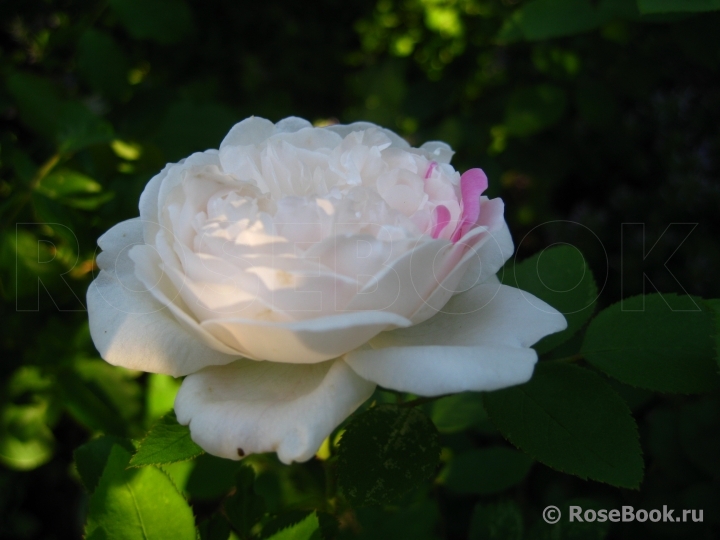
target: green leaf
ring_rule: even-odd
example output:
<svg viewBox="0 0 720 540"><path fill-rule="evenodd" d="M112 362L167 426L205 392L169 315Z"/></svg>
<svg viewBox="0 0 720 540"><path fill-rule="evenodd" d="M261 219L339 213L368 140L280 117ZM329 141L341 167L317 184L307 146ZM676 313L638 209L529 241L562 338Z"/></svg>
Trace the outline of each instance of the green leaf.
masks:
<svg viewBox="0 0 720 540"><path fill-rule="evenodd" d="M192 22L193 16L188 4L182 0L110 0L110 4L131 36L137 39L150 39L162 44L168 44L178 42L192 32L193 26Z"/></svg>
<svg viewBox="0 0 720 540"><path fill-rule="evenodd" d="M36 366L22 366L13 373L0 393L6 400L0 403L0 463L10 468L18 470L31 470L47 462L52 458L55 446L55 440L50 427L54 422L55 408L52 393L53 381Z"/></svg>
<svg viewBox="0 0 720 540"><path fill-rule="evenodd" d="M113 445L106 465L96 488L90 499L86 535L87 540L165 540L171 538L175 540L196 540L196 535L193 513L189 505L178 492L166 474L154 467L147 467L140 469L127 469L132 454L119 445Z"/></svg>
<svg viewBox="0 0 720 540"><path fill-rule="evenodd" d="M7 89L15 101L21 121L32 130L51 138L55 136L59 128L58 117L57 113L63 104L53 83L46 79L33 75L22 73L15 73L6 78Z"/></svg>
<svg viewBox="0 0 720 540"><path fill-rule="evenodd" d="M480 426L487 421L487 414L484 409L482 401L482 394L473 392L466 392L444 397L434 402L432 408L431 418L440 433L455 433L470 428Z"/></svg>
<svg viewBox="0 0 720 540"><path fill-rule="evenodd" d="M59 170L51 173L43 178L37 187L37 191L50 198L57 199L68 195L79 194L97 193L102 190L102 186L97 182L91 178L76 171L68 170Z"/></svg>
<svg viewBox="0 0 720 540"><path fill-rule="evenodd" d="M533 346L541 354L549 351L566 341L579 331L592 315L598 292L593 276L582 254L572 246L564 245L546 249L519 263L507 267L502 274L503 283L528 292L541 299L562 313L568 322L568 329L546 337Z"/></svg>
<svg viewBox="0 0 720 540"><path fill-rule="evenodd" d="M626 299L603 310L591 323L586 333L581 352L592 365L627 384L656 391L686 393L704 392L717 387L718 382L715 346L713 339L715 332L713 315L700 298L670 294L654 294Z"/></svg>
<svg viewBox="0 0 720 540"><path fill-rule="evenodd" d="M522 482L529 472L533 462L532 458L512 448L500 447L485 448L473 450L463 453L452 459L441 475L444 485L452 491L459 493L472 493L486 495L501 492Z"/></svg>
<svg viewBox="0 0 720 540"><path fill-rule="evenodd" d="M110 407L121 419L128 421L139 420L142 408L142 390L137 380L139 373L117 366L111 365L99 358L75 358L72 365L74 372L78 375L88 389L93 389Z"/></svg>
<svg viewBox="0 0 720 540"><path fill-rule="evenodd" d="M198 525L198 529L200 540L228 540L231 531L230 526L225 518L217 512L211 518L204 521Z"/></svg>
<svg viewBox="0 0 720 540"><path fill-rule="evenodd" d="M59 125L56 139L61 153L74 152L88 146L104 143L108 143L114 138L112 126L92 113L83 103L69 101L63 104L59 112Z"/></svg>
<svg viewBox="0 0 720 540"><path fill-rule="evenodd" d="M190 495L186 488L190 477L196 465L196 460L188 460L173 463L160 465L159 468L166 473L167 473L177 488L186 498L190 498Z"/></svg>
<svg viewBox="0 0 720 540"><path fill-rule="evenodd" d="M404 408L391 405L383 405L371 409L355 418L348 426L339 443L338 464L339 484L350 502L355 505L381 504L393 501L413 489L418 487L432 475L438 464L440 451L438 431L430 420L417 408Z"/></svg>
<svg viewBox="0 0 720 540"><path fill-rule="evenodd" d="M506 110L504 124L508 134L520 137L532 135L556 124L562 117L565 111L567 100L565 92L561 88L547 84L542 84L516 90L510 97Z"/></svg>
<svg viewBox="0 0 720 540"><path fill-rule="evenodd" d="M637 488L643 477L643 463L636 425L626 404L601 377L586 369L571 365L548 362L539 363L532 379L527 384L485 394L485 407L493 423L510 442L539 461L560 471L622 487Z"/></svg>
<svg viewBox="0 0 720 540"><path fill-rule="evenodd" d="M686 12L702 12L720 10L720 0L637 0L638 9L643 14L665 13Z"/></svg>
<svg viewBox="0 0 720 540"><path fill-rule="evenodd" d="M114 193L108 192L96 196L86 197L71 197L63 198L61 201L64 205L83 210L94 210L114 198Z"/></svg>
<svg viewBox="0 0 720 540"><path fill-rule="evenodd" d="M77 69L80 74L88 83L93 90L112 98L120 98L127 93L129 86L127 75L129 68L129 63L122 49L109 34L90 28L82 34L78 43L77 56Z"/></svg>
<svg viewBox="0 0 720 540"><path fill-rule="evenodd" d="M192 459L203 453L202 449L192 441L189 428L178 424L175 414L171 412L158 421L150 430L146 436L141 442L138 450L130 462L130 466L135 467L172 463Z"/></svg>
<svg viewBox="0 0 720 540"><path fill-rule="evenodd" d="M118 445L133 453L135 449L129 439L106 435L92 440L77 448L74 452L74 458L77 470L86 489L91 493L95 490L111 453L113 446Z"/></svg>
<svg viewBox="0 0 720 540"><path fill-rule="evenodd" d="M249 466L241 466L236 475L236 492L229 498L225 500L224 505L225 513L233 527L240 535L243 538L248 537L253 526L258 522L265 512L265 504L263 498L254 492L254 483L255 477L254 470Z"/></svg>
<svg viewBox="0 0 720 540"><path fill-rule="evenodd" d="M320 540L321 537L319 520L316 512L312 512L308 516L298 523L280 531L268 538L268 540Z"/></svg>
<svg viewBox="0 0 720 540"><path fill-rule="evenodd" d="M24 405L8 404L0 409L0 462L11 468L19 470L31 470L49 461L52 457L55 445L55 440L46 420L48 405L45 401Z"/></svg>
<svg viewBox="0 0 720 540"><path fill-rule="evenodd" d="M7 87L14 99L22 122L35 132L52 140L58 145L60 152L73 152L86 146L110 141L112 137L112 127L93 113L82 103L61 98L57 87L49 80L33 75L22 73L13 73L7 79Z"/></svg>
<svg viewBox="0 0 720 540"><path fill-rule="evenodd" d="M495 504L476 504L471 519L468 540L521 540L523 536L524 524L521 511L513 501L503 501Z"/></svg>
<svg viewBox="0 0 720 540"><path fill-rule="evenodd" d="M146 404L146 416L148 421L153 422L173 410L174 401L181 384L180 380L168 375L158 374L149 374L147 381Z"/></svg>
<svg viewBox="0 0 720 540"><path fill-rule="evenodd" d="M298 524L309 516L312 512L305 510L295 510L283 512L269 522L263 522L262 531L260 538L266 540L281 532ZM320 532L319 538L330 540L337 538L339 527L338 521L333 515L323 512L316 511Z"/></svg>
<svg viewBox="0 0 720 540"><path fill-rule="evenodd" d="M593 30L614 19L636 19L640 15L633 0L532 0L513 12L500 29L496 39L501 43L511 43L524 39L528 41L538 41L583 33Z"/></svg>
<svg viewBox="0 0 720 540"><path fill-rule="evenodd" d="M103 391L96 381L92 381L69 369L64 369L57 374L58 388L61 393L63 404L72 417L79 422L92 430L122 436L129 435L128 426L123 417Z"/></svg>

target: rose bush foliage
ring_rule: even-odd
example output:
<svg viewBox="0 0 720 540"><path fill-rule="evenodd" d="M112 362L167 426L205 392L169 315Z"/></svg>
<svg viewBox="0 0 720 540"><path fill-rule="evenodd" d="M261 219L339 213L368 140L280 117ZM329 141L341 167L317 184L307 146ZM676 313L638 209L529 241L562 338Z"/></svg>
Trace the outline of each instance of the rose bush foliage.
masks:
<svg viewBox="0 0 720 540"><path fill-rule="evenodd" d="M423 396L498 389L529 381L538 356L531 346L546 335L565 329L565 318L546 303L524 291L501 284L495 275L514 251L501 200L482 196L488 180L479 168L460 174L449 164L453 153L446 143L432 141L415 149L393 132L369 123L316 127L294 116L276 123L254 116L234 125L217 150L208 150L167 166L148 183L139 201L140 217L117 224L100 238L99 274L87 292L91 335L103 358L114 366L185 377L174 404L179 422L189 425L194 440L209 453L233 459L252 453L275 451L284 463L311 459L326 436L370 396L377 386Z"/></svg>

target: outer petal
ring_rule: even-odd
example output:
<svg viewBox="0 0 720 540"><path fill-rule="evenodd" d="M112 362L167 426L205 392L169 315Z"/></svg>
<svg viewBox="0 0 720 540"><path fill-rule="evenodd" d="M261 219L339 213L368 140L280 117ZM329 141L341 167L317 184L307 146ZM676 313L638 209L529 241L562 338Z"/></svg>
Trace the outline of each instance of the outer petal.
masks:
<svg viewBox="0 0 720 540"><path fill-rule="evenodd" d="M466 255L469 265L458 286L457 291L461 292L466 291L484 282L491 276L496 274L514 252L513 240L507 225L503 217L504 211L504 203L500 198L488 199L482 196L481 203L479 225L488 227L489 237L476 245ZM464 237L460 242L465 242Z"/></svg>
<svg viewBox="0 0 720 540"><path fill-rule="evenodd" d="M291 116L283 119L279 121L275 124L275 133L293 133L305 128L311 128L312 124L308 121L302 118Z"/></svg>
<svg viewBox="0 0 720 540"><path fill-rule="evenodd" d="M238 355L228 355L208 347L183 328L164 305L158 301L134 275L134 264L128 255L130 247L142 243L142 222L139 218L119 223L99 239L99 244L104 250L97 259L102 271L89 287L87 295L91 336L102 357L110 363L128 368L177 376L192 372L209 365L225 364L236 359Z"/></svg>
<svg viewBox="0 0 720 540"><path fill-rule="evenodd" d="M210 165L221 166L217 150L208 150L204 152L195 153L188 157L181 160L177 163L169 163L156 175L148 182L140 197L139 206L140 217L143 221L145 243L153 244L157 234L161 229L162 209L159 201L165 200L169 191L182 182L186 170L193 167L200 167Z"/></svg>
<svg viewBox="0 0 720 540"><path fill-rule="evenodd" d="M368 129L375 128L385 134L392 142L391 147L406 149L410 149L410 144L394 132L390 130L369 122L359 121L347 125L341 124L332 125L323 128L338 134L343 138L353 132L363 131Z"/></svg>
<svg viewBox="0 0 720 540"><path fill-rule="evenodd" d="M411 324L409 320L393 313L373 311L371 312L352 312L287 323L281 322L267 322L250 319L227 318L204 321L201 326L222 342L234 349L245 352L244 356L261 360L267 360L283 363L318 363L334 358L350 350L360 346L387 328L407 326Z"/></svg>
<svg viewBox="0 0 720 540"><path fill-rule="evenodd" d="M455 152L452 149L448 144L441 141L428 141L421 146L420 149L425 152L428 158L439 163L450 163L451 159Z"/></svg>
<svg viewBox="0 0 720 540"><path fill-rule="evenodd" d="M441 312L422 324L381 334L369 343L376 350L357 350L346 355L345 360L358 374L385 387L425 395L439 395L451 392L493 390L526 382L531 376L537 356L530 346L546 335L566 329L567 324L563 316L552 307L526 292L506 286L487 282L452 298Z"/></svg>
<svg viewBox="0 0 720 540"><path fill-rule="evenodd" d="M252 116L234 125L220 144L220 150L227 146L244 146L261 143L269 137L275 132L275 125L270 121L260 117Z"/></svg>
<svg viewBox="0 0 720 540"><path fill-rule="evenodd" d="M241 360L225 366L208 368L186 377L175 401L175 408L179 422L190 426L192 439L209 453L235 460L252 453L276 451L281 462L306 461L314 455L326 436L372 394L375 385L357 375L340 359L317 364L299 365Z"/></svg>

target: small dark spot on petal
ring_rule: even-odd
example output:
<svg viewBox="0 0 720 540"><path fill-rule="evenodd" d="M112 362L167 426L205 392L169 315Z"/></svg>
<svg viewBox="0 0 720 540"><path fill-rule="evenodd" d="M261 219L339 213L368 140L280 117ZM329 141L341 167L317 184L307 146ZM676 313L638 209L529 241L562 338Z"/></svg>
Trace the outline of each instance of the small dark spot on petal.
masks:
<svg viewBox="0 0 720 540"><path fill-rule="evenodd" d="M237 448L237 452L238 456L243 457L245 456L245 453L243 449L241 448Z"/></svg>

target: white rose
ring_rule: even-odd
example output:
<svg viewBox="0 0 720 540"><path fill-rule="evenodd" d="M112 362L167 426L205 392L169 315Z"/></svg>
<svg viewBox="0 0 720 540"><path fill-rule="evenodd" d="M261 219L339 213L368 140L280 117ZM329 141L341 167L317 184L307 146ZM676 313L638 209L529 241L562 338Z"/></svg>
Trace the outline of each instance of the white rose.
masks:
<svg viewBox="0 0 720 540"><path fill-rule="evenodd" d="M307 121L292 117L276 123L253 116L234 126L219 147L168 165L148 183L140 199L140 217L117 224L100 238L99 273L87 292L91 335L104 360L128 368L185 377L174 404L179 422L190 425L192 438L209 453L233 459L252 453L274 451L284 463L310 459L328 434L371 395L376 385L424 396L496 389L528 381L538 357L530 346L543 337L566 328L564 316L533 296L500 284L495 274L514 250L503 215L503 201L480 196L488 182L480 168L458 174L449 163L453 153L448 145L435 141L414 149L392 132L367 123L314 128Z"/></svg>

